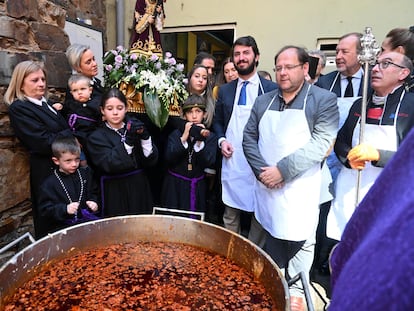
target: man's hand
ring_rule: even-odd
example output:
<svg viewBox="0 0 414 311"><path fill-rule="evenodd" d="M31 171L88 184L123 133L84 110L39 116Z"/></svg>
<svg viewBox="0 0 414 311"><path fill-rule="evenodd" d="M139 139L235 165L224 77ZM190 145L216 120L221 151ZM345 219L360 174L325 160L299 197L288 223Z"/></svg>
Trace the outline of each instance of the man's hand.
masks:
<svg viewBox="0 0 414 311"><path fill-rule="evenodd" d="M363 161L349 161L349 163L352 169L356 169L361 170L365 168L366 161L362 160Z"/></svg>
<svg viewBox="0 0 414 311"><path fill-rule="evenodd" d="M356 146L350 150L347 156L347 158L350 162L361 161L377 161L381 158L380 157L379 151L370 145L363 143Z"/></svg>
<svg viewBox="0 0 414 311"><path fill-rule="evenodd" d="M276 166L269 166L267 167L262 167L261 169L262 171L259 176L259 179L267 188L272 189L276 188L278 189L284 186L283 177L279 170Z"/></svg>
<svg viewBox="0 0 414 311"><path fill-rule="evenodd" d="M227 140L223 140L221 143L221 151L223 156L227 158L230 158L232 155L234 151L234 150L231 144Z"/></svg>

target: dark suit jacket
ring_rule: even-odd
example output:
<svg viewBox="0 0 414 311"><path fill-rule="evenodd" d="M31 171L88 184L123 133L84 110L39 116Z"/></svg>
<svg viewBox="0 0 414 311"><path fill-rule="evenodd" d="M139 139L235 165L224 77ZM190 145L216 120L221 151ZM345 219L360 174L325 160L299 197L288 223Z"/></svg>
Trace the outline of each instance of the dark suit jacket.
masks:
<svg viewBox="0 0 414 311"><path fill-rule="evenodd" d="M215 114L214 117L212 127L218 138L225 137L225 133L232 113L237 87L238 79L222 85L219 90L218 98L216 102ZM259 77L265 93L273 90L277 88L277 84L269 80ZM263 94L259 86L258 96Z"/></svg>
<svg viewBox="0 0 414 311"><path fill-rule="evenodd" d="M321 76L315 84L316 85L320 87L325 89L330 90L333 83L338 73L338 71L334 71L322 76ZM339 75L331 91L337 95L337 97L341 97L341 79ZM364 74L361 79L360 88L359 86L358 96L362 96L363 88L363 84ZM368 87L368 94L371 94L371 89L370 82L369 80Z"/></svg>

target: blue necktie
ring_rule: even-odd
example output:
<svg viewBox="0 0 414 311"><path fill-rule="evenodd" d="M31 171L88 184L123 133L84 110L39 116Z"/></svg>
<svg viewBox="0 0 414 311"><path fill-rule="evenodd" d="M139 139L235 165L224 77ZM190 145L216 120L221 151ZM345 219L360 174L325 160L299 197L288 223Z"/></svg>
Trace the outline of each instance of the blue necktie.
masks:
<svg viewBox="0 0 414 311"><path fill-rule="evenodd" d="M249 82L250 81L245 81L244 80L243 85L240 92L239 98L238 105L246 105L246 87Z"/></svg>

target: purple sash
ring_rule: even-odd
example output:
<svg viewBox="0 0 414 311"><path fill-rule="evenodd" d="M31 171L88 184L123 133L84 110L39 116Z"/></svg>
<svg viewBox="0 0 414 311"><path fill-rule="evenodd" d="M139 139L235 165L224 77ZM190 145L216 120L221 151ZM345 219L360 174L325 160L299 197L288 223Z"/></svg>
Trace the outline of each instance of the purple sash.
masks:
<svg viewBox="0 0 414 311"><path fill-rule="evenodd" d="M66 224L72 225L89 221L97 220L101 218L95 215L95 214L91 212L87 209L86 208L82 208L80 211L82 217L76 217L65 221Z"/></svg>
<svg viewBox="0 0 414 311"><path fill-rule="evenodd" d="M77 119L81 119L93 122L97 122L97 121L91 118L86 117L78 115L79 114L71 114L69 117L68 123L70 128L74 131L75 129L75 127L74 127L77 120Z"/></svg>
<svg viewBox="0 0 414 311"><path fill-rule="evenodd" d="M205 177L205 175L202 175L198 177L193 178L189 178L178 174L173 172L170 170L168 170L168 173L178 178L182 179L186 181L190 181L191 182L190 191L190 210L192 211L196 211L195 207L196 203L196 187L197 183Z"/></svg>

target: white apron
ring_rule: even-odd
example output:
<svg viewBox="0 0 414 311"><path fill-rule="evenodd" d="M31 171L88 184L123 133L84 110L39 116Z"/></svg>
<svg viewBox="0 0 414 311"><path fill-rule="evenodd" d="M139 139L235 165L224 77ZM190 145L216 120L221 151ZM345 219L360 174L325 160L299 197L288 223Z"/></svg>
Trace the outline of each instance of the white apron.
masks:
<svg viewBox="0 0 414 311"><path fill-rule="evenodd" d="M337 103L339 114L339 123L338 130L341 128L345 121L349 113L349 111L352 105L356 100L360 98L360 96L355 96L357 97L338 97L337 99ZM333 92L332 91L338 78L340 77L340 73L338 72L330 87L329 91Z"/></svg>
<svg viewBox="0 0 414 311"><path fill-rule="evenodd" d="M337 180L335 197L328 215L327 222L327 237L337 240L340 240L345 227L352 215L356 207L356 190L358 170L354 169L350 169L343 166L338 176ZM396 151L398 143L396 132L396 125L397 117L395 117L393 125L378 125L366 124L364 134L364 142L372 146L377 149ZM359 198L362 200L373 184L381 172L383 168L373 166L371 162L367 162L361 173ZM360 120L353 131L352 146L359 145ZM394 115L398 116L401 100L404 94L404 91ZM380 124L383 121L381 116ZM385 112L386 103L383 110Z"/></svg>
<svg viewBox="0 0 414 311"><path fill-rule="evenodd" d="M222 162L221 183L222 181L222 199L224 204L244 211L253 212L255 208L254 185L256 179L252 170L245 157L242 146L243 135L243 131L251 112L252 105L239 105L235 104L232 113L225 135L227 140L232 144L234 150L232 156L228 158L223 157ZM258 84L264 94L262 85Z"/></svg>
<svg viewBox="0 0 414 311"><path fill-rule="evenodd" d="M255 213L256 218L271 235L276 238L294 241L302 241L308 239L316 229L319 212L320 172L320 162L293 181L285 184L281 189L269 189L256 179L256 189L255 193L258 203ZM272 100L260 121L258 146L261 154L269 166L276 165L278 161L302 147L310 140L311 136L305 114L307 95L306 93L303 110L291 109L283 111L268 110L275 97Z"/></svg>

